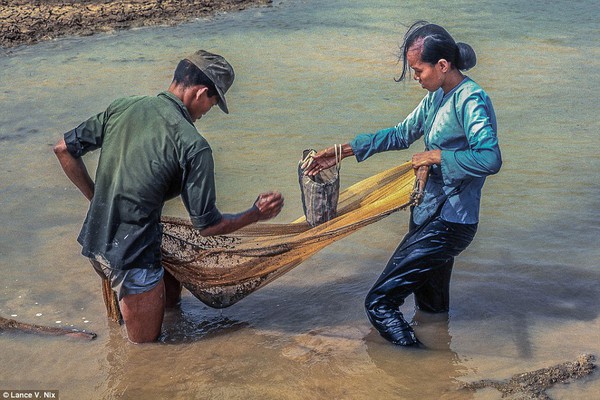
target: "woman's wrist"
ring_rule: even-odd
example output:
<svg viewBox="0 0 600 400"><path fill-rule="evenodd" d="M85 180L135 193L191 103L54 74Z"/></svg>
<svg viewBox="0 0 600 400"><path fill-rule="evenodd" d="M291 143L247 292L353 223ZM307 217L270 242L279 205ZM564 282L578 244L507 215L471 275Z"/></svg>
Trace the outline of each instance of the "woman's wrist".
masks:
<svg viewBox="0 0 600 400"><path fill-rule="evenodd" d="M350 144L348 143L341 145L341 159L354 155L354 152Z"/></svg>

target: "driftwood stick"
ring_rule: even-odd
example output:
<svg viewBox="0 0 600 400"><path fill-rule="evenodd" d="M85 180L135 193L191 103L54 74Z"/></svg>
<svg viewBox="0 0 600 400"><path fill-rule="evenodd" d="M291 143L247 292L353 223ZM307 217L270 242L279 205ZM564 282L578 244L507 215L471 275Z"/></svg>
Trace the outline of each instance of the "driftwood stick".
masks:
<svg viewBox="0 0 600 400"><path fill-rule="evenodd" d="M518 399L543 399L548 400L551 398L544 392L549 388L558 383L566 384L574 380L579 379L592 373L595 366L593 362L595 357L589 354L582 354L575 361L562 363L548 368L539 369L535 371L518 374L505 381L483 380L463 385L465 389L474 390L489 387L493 387L501 392L503 398L511 396L519 396Z"/></svg>
<svg viewBox="0 0 600 400"><path fill-rule="evenodd" d="M0 331L13 331L54 336L66 336L89 340L95 339L97 335L91 332L85 332L72 329L45 326L21 322L11 319L0 317Z"/></svg>

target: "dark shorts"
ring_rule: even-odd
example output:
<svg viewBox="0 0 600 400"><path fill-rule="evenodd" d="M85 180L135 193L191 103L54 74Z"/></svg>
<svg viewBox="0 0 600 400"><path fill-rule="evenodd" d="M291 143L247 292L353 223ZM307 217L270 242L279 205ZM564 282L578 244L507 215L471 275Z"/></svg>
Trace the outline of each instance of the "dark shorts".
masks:
<svg viewBox="0 0 600 400"><path fill-rule="evenodd" d="M128 295L140 294L151 290L158 285L163 278L164 272L164 268L161 267L152 269L135 268L126 270L121 270L113 269L95 260L90 259L91 264L99 275L107 278L111 283L111 287L115 292L119 300Z"/></svg>

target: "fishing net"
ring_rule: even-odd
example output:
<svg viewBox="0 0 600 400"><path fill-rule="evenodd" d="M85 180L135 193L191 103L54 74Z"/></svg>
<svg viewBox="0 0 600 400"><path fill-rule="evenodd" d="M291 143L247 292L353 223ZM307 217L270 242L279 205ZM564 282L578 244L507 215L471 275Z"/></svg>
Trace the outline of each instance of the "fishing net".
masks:
<svg viewBox="0 0 600 400"><path fill-rule="evenodd" d="M251 225L226 236L202 237L187 220L163 216L163 234L162 251L164 267L197 298L210 307L223 308L230 306L270 282L286 273L326 246L349 235L359 229L411 205L418 196L413 195L419 192L411 165L409 162L372 176L349 187L340 193L337 208L337 217L314 227L308 224L304 216L288 224L262 223Z"/></svg>

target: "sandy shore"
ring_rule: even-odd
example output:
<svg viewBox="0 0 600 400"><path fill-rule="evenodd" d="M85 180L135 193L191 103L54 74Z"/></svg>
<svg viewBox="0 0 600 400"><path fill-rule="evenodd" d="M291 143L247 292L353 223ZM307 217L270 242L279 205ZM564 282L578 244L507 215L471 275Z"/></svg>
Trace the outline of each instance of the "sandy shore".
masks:
<svg viewBox="0 0 600 400"><path fill-rule="evenodd" d="M237 11L251 7L271 4L273 0L101 0L0 0L0 46L7 48L25 44L30 44L63 36L78 35L91 35L95 33L143 26L171 24L172 25L190 20L194 18L209 16L221 12Z"/></svg>

